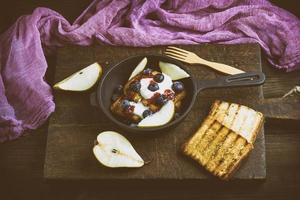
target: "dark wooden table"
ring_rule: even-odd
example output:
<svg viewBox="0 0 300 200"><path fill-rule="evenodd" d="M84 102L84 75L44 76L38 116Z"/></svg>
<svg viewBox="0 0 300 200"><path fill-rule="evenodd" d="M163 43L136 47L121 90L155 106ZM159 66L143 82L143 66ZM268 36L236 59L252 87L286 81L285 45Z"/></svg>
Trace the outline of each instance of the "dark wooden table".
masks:
<svg viewBox="0 0 300 200"><path fill-rule="evenodd" d="M91 200L96 199L200 199L297 199L300 195L300 121L292 120L267 120L265 129L266 139L267 179L263 182L256 183L242 182L207 182L203 183L195 182L184 182L180 181L174 182L165 181L155 182L126 183L121 181L117 183L109 183L105 184L96 182L71 182L67 181L53 182L46 182L43 178L43 167L45 155L45 148L47 133L47 123L37 130L32 132L22 139L0 145L0 199L6 200L15 199L28 199L32 200L39 199L67 199L80 200L87 199ZM12 3L17 1L9 1L9 9L4 12L4 16L13 16L5 22L1 21L1 31L9 25L18 15L30 12L34 7L42 5L53 8L64 14L70 19L74 19L89 2L82 0L75 4L71 1L66 0L53 3L53 1L35 1L31 0L28 4L24 1L16 4ZM264 96L271 98L281 96L295 85L300 83L300 71L286 74L274 69L268 64L264 60L263 69L267 75L268 80L264 86ZM55 63L55 57L48 58L49 64L49 69L47 75L48 82L52 83ZM1 11L5 11L5 7L1 6ZM288 5L292 5L292 1L288 1ZM293 12L297 10L291 6ZM280 5L286 5L281 2Z"/></svg>

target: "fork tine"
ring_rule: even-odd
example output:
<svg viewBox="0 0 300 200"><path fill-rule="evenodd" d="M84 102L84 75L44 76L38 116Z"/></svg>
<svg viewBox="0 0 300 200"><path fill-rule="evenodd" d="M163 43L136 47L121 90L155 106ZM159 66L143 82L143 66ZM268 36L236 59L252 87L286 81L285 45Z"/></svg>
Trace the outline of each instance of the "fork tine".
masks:
<svg viewBox="0 0 300 200"><path fill-rule="evenodd" d="M181 51L183 53L192 53L190 52L185 50L177 47L172 46L168 46L167 49L173 49L179 51Z"/></svg>
<svg viewBox="0 0 300 200"><path fill-rule="evenodd" d="M185 60L177 57L176 56L166 55L166 56L174 59L179 60L183 62L187 62Z"/></svg>
<svg viewBox="0 0 300 200"><path fill-rule="evenodd" d="M169 53L171 53L183 56L185 56L186 58L187 54L185 53L183 53L179 51L170 49L168 49L164 52Z"/></svg>
<svg viewBox="0 0 300 200"><path fill-rule="evenodd" d="M167 55L173 56L178 58L185 59L186 57L187 56L180 55L173 53L169 52L165 52L166 56Z"/></svg>

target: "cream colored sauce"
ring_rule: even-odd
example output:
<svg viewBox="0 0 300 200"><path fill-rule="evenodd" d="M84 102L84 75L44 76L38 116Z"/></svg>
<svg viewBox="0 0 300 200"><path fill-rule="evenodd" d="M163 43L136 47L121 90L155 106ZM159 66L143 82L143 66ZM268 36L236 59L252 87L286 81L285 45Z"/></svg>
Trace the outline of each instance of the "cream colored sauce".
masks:
<svg viewBox="0 0 300 200"><path fill-rule="evenodd" d="M141 101L137 103L136 103L132 101L129 102L131 106L134 106L134 110L133 112L134 114L139 116L139 117L143 118L143 113L144 111L149 109L149 108L143 105Z"/></svg>
<svg viewBox="0 0 300 200"><path fill-rule="evenodd" d="M149 90L148 87L151 81L154 81L153 78L144 78L140 80L141 86L140 92L141 96L145 99L150 99L156 93L165 94L163 93L167 90L169 90L173 91L172 89L172 85L173 83L171 78L167 75L163 73L164 77L164 80L160 83L159 84L158 82L159 90L153 91L155 92Z"/></svg>

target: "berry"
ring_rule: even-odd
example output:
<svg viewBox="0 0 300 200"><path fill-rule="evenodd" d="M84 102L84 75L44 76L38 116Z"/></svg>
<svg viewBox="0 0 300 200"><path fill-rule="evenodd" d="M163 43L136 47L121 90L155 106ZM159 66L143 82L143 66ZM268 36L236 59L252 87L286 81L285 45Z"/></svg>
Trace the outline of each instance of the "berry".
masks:
<svg viewBox="0 0 300 200"><path fill-rule="evenodd" d="M156 99L155 103L160 106L164 105L168 100L166 96L165 95L161 95Z"/></svg>
<svg viewBox="0 0 300 200"><path fill-rule="evenodd" d="M129 89L135 92L139 92L141 87L141 85L139 81L134 81L136 82L131 83L129 88L131 88Z"/></svg>
<svg viewBox="0 0 300 200"><path fill-rule="evenodd" d="M114 93L117 94L122 94L123 86L121 85L119 85L115 88Z"/></svg>
<svg viewBox="0 0 300 200"><path fill-rule="evenodd" d="M150 75L152 73L152 69L148 68L144 70L143 69L143 74L146 75Z"/></svg>
<svg viewBox="0 0 300 200"><path fill-rule="evenodd" d="M124 109L126 109L130 107L130 102L129 101L125 99L125 101L124 99L121 103L121 107Z"/></svg>
<svg viewBox="0 0 300 200"><path fill-rule="evenodd" d="M155 83L150 83L148 87L149 90L155 92L153 91L159 90L159 88L158 84L154 82Z"/></svg>
<svg viewBox="0 0 300 200"><path fill-rule="evenodd" d="M175 97L175 93L171 90L167 89L167 91L166 89L163 95L166 96L167 99L169 100L173 100Z"/></svg>
<svg viewBox="0 0 300 200"><path fill-rule="evenodd" d="M173 83L172 88L174 91L178 93L179 92L183 91L184 90L184 86L182 82L177 81Z"/></svg>
<svg viewBox="0 0 300 200"><path fill-rule="evenodd" d="M111 100L114 102L119 98L119 94L113 94Z"/></svg>
<svg viewBox="0 0 300 200"><path fill-rule="evenodd" d="M144 119L145 118L151 115L152 113L152 111L150 110L145 110L142 115L143 115Z"/></svg>
<svg viewBox="0 0 300 200"><path fill-rule="evenodd" d="M134 106L130 105L124 108L125 115L126 114L132 114L134 110Z"/></svg>
<svg viewBox="0 0 300 200"><path fill-rule="evenodd" d="M155 75L153 79L157 82L160 83L164 80L164 75L160 73L159 73Z"/></svg>

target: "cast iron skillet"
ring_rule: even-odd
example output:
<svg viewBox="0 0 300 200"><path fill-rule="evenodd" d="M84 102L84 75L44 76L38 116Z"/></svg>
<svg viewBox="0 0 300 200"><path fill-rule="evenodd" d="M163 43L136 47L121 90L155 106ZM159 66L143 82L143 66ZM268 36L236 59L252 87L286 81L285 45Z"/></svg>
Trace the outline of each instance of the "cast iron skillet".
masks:
<svg viewBox="0 0 300 200"><path fill-rule="evenodd" d="M257 86L263 84L265 80L265 75L261 72L251 72L235 75L226 76L210 80L199 80L195 78L183 64L175 60L162 55L144 54L146 55L141 55L130 57L122 61L111 68L104 74L102 79L98 86L95 94L91 96L91 101L98 106L109 119L121 128L127 131L137 133L152 133L173 128L181 122L182 122L192 108L196 99L197 94L202 90L210 88L239 87L237 86ZM147 128L143 128L133 127L123 122L116 116L112 114L110 110L112 93L118 84L124 85L127 81L131 73L137 65L146 56L148 60L147 67L160 71L158 64L159 61L169 62L175 64L185 70L192 77L181 80L184 84L187 94L183 102L180 117L163 126Z"/></svg>

